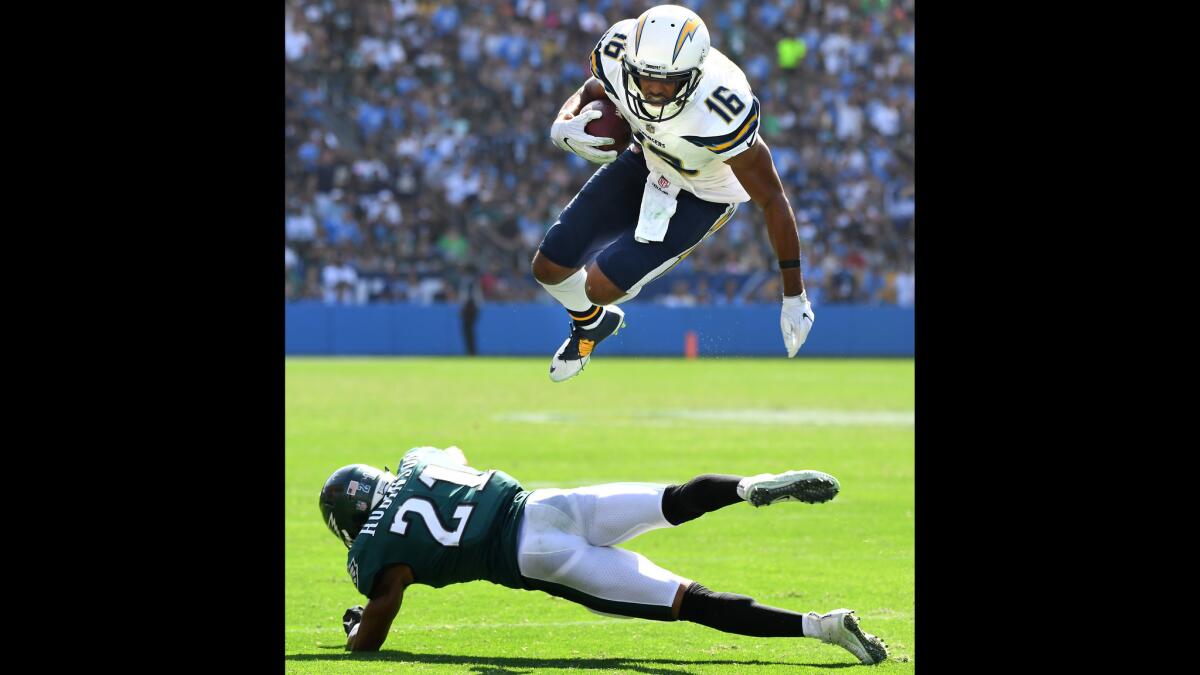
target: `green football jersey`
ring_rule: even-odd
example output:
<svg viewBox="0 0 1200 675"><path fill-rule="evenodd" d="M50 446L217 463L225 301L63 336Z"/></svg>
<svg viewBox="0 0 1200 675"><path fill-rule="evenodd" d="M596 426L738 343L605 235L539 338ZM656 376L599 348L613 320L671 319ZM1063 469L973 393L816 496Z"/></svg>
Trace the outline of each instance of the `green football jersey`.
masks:
<svg viewBox="0 0 1200 675"><path fill-rule="evenodd" d="M395 478L354 541L348 555L348 571L358 591L369 597L377 574L388 566L402 563L411 566L415 582L437 587L480 579L515 588L523 588L516 555L519 520L528 494L513 477L499 470L481 471L457 463L439 449L427 447L410 450L402 459Z"/></svg>

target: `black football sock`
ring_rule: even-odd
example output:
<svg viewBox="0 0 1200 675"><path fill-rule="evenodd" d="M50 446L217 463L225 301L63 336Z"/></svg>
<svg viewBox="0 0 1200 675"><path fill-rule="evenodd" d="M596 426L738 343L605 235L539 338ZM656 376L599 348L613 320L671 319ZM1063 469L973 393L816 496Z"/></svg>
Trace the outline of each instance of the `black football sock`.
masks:
<svg viewBox="0 0 1200 675"><path fill-rule="evenodd" d="M757 637L804 637L803 624L804 615L783 609L758 604L755 600L747 596L728 593L714 593L699 583L692 583L685 591L680 605L679 620L689 621L710 627L724 632Z"/></svg>
<svg viewBox="0 0 1200 675"><path fill-rule="evenodd" d="M694 478L683 485L672 485L667 487L662 497L662 512L667 521L676 526L704 514L744 500L737 495L737 485L742 477L722 474L705 474Z"/></svg>
<svg viewBox="0 0 1200 675"><path fill-rule="evenodd" d="M567 310L573 321L579 328L585 328L594 324L601 318L603 310L600 306L593 304L589 309L579 312Z"/></svg>

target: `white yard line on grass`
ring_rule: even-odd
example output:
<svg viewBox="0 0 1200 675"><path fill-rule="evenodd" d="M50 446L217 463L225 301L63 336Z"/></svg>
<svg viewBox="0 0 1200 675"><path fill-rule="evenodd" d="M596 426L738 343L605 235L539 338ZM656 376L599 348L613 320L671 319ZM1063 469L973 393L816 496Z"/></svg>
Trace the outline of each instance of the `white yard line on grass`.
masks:
<svg viewBox="0 0 1200 675"><path fill-rule="evenodd" d="M698 424L755 425L884 426L913 426L915 422L914 411L864 411L821 409L783 410L759 409L711 409L707 410L667 410L612 413L517 411L493 415L492 419L498 421L539 424L577 423L635 426L690 426Z"/></svg>

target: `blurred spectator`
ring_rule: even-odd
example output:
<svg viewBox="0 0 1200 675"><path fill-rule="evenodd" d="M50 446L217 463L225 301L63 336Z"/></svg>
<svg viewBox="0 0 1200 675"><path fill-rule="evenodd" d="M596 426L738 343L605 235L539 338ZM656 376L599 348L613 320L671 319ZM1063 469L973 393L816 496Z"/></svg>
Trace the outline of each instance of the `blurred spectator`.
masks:
<svg viewBox="0 0 1200 675"><path fill-rule="evenodd" d="M301 287L303 283L303 278L299 258L296 253L291 247L285 246L285 298L289 300L297 299L301 292Z"/></svg>
<svg viewBox="0 0 1200 675"><path fill-rule="evenodd" d="M340 288L324 281L330 267L355 280L341 283L343 301L432 303L462 299L467 265L477 266L481 293L488 301L551 301L531 280L528 264L541 237L596 166L557 150L548 139L549 126L562 103L586 79L588 54L606 28L655 4L652 0L489 0L434 3L412 0L285 0L285 155L287 272L285 298L319 299ZM769 143L799 224L810 298L827 303L914 303L913 250L915 191L912 172L915 43L914 0L817 1L813 0L708 0L692 5L709 25L713 44L742 67L762 105L762 134ZM684 302L778 302L777 276L761 210L745 203L734 218L672 273L696 294L650 283L634 301ZM356 264L322 265L335 248Z"/></svg>
<svg viewBox="0 0 1200 675"><path fill-rule="evenodd" d="M725 279L722 294L715 299L715 304L725 306L739 305L744 304L738 292L738 280L732 276Z"/></svg>
<svg viewBox="0 0 1200 675"><path fill-rule="evenodd" d="M897 274L896 279L897 304L902 307L912 307L915 302L915 276L911 268Z"/></svg>
<svg viewBox="0 0 1200 675"><path fill-rule="evenodd" d="M461 303L460 314L462 333L467 354L473 356L477 354L476 341L476 326L483 301L480 279L473 266L469 266L462 280L462 286L459 292Z"/></svg>
<svg viewBox="0 0 1200 675"><path fill-rule="evenodd" d="M344 261L344 255L340 251L335 254L333 261L325 266L322 272L323 300L329 304L354 304L356 300L356 290L358 282L358 276L356 270Z"/></svg>
<svg viewBox="0 0 1200 675"><path fill-rule="evenodd" d="M700 277L697 281L695 299L697 305L708 305L713 303L713 301L709 286L709 280L705 277Z"/></svg>
<svg viewBox="0 0 1200 675"><path fill-rule="evenodd" d="M794 69L803 60L807 53L807 45L804 39L800 38L785 37L777 42L777 52L778 64L781 69L788 70Z"/></svg>
<svg viewBox="0 0 1200 675"><path fill-rule="evenodd" d="M697 298L691 293L687 280L678 278L673 281L671 288L671 292L661 300L662 304L669 307L688 307L697 305Z"/></svg>
<svg viewBox="0 0 1200 675"><path fill-rule="evenodd" d="M317 236L317 224L310 212L306 209L293 208L289 209L285 224L286 239L290 242L313 242Z"/></svg>

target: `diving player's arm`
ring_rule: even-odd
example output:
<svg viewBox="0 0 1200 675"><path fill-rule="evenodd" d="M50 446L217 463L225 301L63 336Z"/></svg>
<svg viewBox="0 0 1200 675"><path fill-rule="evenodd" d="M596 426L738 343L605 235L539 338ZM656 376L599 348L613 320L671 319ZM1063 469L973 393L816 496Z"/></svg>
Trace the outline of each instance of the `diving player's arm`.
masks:
<svg viewBox="0 0 1200 675"><path fill-rule="evenodd" d="M776 170L767 144L760 136L753 146L727 161L739 182L755 203L763 210L771 245L779 261L799 260L801 252L795 217ZM798 296L805 291L800 267L790 267L780 270L784 296Z"/></svg>
<svg viewBox="0 0 1200 675"><path fill-rule="evenodd" d="M397 565L384 569L375 582L373 593L362 613L362 620L351 628L345 649L353 651L377 651L386 639L392 623L400 608L404 591L413 581L411 569L406 565Z"/></svg>
<svg viewBox="0 0 1200 675"><path fill-rule="evenodd" d="M468 462L464 452L456 446L449 446L442 451L456 462L464 466L468 465Z"/></svg>
<svg viewBox="0 0 1200 675"><path fill-rule="evenodd" d="M450 446L444 449L437 448L432 446L422 446L409 450L401 460L402 465L406 459L411 456L430 455L426 460L432 463L444 465L448 462L455 464L468 465L464 452L456 446Z"/></svg>

